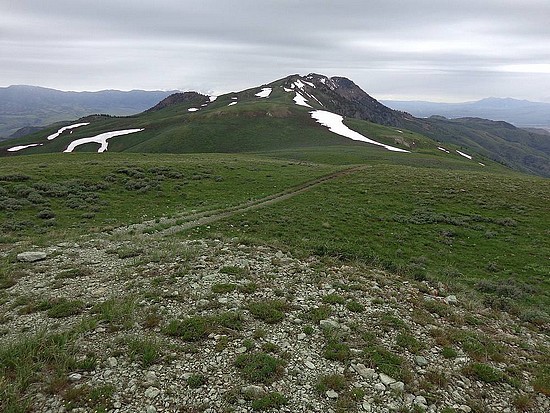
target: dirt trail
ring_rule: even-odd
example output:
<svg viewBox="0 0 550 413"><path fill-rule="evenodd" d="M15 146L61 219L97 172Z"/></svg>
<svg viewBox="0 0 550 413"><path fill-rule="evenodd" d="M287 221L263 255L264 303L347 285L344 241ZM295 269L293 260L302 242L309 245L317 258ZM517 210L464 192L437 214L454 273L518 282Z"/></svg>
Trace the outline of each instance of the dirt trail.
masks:
<svg viewBox="0 0 550 413"><path fill-rule="evenodd" d="M121 233L132 231L143 233L149 233L152 237L164 236L196 227L209 224L229 217L236 214L258 209L290 198L310 190L324 183L359 171L368 167L366 166L357 166L330 174L288 189L282 192L259 199L247 202L227 208L200 212L188 215L183 215L165 219L159 222L151 221L120 228L115 231Z"/></svg>

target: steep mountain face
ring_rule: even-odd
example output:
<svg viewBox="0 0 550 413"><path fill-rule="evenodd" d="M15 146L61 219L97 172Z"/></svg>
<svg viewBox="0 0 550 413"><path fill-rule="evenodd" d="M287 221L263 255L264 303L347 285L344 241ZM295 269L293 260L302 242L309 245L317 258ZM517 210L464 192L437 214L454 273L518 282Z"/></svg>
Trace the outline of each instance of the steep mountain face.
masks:
<svg viewBox="0 0 550 413"><path fill-rule="evenodd" d="M320 103L328 110L346 117L364 120L388 126L398 126L402 125L402 115L383 105L369 95L352 81L344 77L333 77L329 78L323 75L312 73L304 77L297 75L286 77L285 87L289 88L299 82L305 95L314 97L314 100Z"/></svg>
<svg viewBox="0 0 550 413"><path fill-rule="evenodd" d="M74 119L94 113L104 113L112 115L123 116L135 114L144 111L172 93L163 91L143 91L137 90L126 92L111 90L96 92L68 92L33 86L18 85L0 88L0 140L8 138L18 130L25 127L40 127L49 125L56 122Z"/></svg>

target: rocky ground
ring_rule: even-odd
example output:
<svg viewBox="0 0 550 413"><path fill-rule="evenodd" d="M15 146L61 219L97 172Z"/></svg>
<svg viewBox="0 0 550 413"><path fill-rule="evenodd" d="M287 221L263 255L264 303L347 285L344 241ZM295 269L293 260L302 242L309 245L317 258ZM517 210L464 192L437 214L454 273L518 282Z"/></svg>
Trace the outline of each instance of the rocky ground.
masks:
<svg viewBox="0 0 550 413"><path fill-rule="evenodd" d="M32 412L246 412L266 410L285 412L549 412L548 383L541 383L540 365L548 362L548 336L543 328L525 324L505 313L494 313L441 286L412 280L353 264L313 257L298 258L266 246L244 245L232 240L190 240L176 237L164 238L120 234L60 244L41 250L45 256L15 258L19 249L2 253L10 258L12 281L0 291L0 373L0 387L29 398ZM24 363L30 363L26 374L31 378L14 390L11 386ZM20 348L34 348L33 357L26 357Z"/></svg>

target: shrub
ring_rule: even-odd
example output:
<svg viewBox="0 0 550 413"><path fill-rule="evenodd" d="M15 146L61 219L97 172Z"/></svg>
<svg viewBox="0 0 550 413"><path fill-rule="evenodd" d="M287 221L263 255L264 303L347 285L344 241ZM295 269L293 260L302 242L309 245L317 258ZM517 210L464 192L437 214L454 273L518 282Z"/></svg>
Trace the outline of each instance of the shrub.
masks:
<svg viewBox="0 0 550 413"><path fill-rule="evenodd" d="M51 306L47 313L48 317L55 318L60 318L72 316L80 313L84 305L84 302L78 300L72 301L62 298L51 304Z"/></svg>
<svg viewBox="0 0 550 413"><path fill-rule="evenodd" d="M348 386L348 382L345 376L338 374L334 374L332 375L328 375L320 377L317 382L315 388L318 392L322 394L329 390L340 391L346 390Z"/></svg>
<svg viewBox="0 0 550 413"><path fill-rule="evenodd" d="M288 402L286 398L281 394L277 392L272 392L265 395L257 399L252 402L252 409L261 411L265 410L278 408L284 405Z"/></svg>
<svg viewBox="0 0 550 413"><path fill-rule="evenodd" d="M264 353L258 352L260 353L244 354L238 356L235 361L235 365L239 370L243 378L251 382L268 384L276 380L282 376L284 369L284 362L277 358Z"/></svg>
<svg viewBox="0 0 550 413"><path fill-rule="evenodd" d="M339 341L333 339L328 342L324 348L323 354L325 358L330 360L344 362L350 359L351 355L350 349L348 345Z"/></svg>
<svg viewBox="0 0 550 413"><path fill-rule="evenodd" d="M160 359L161 353L161 345L156 339L140 338L134 338L128 340L128 345L130 357L134 359L138 359L141 363L143 367L148 367L152 365Z"/></svg>
<svg viewBox="0 0 550 413"><path fill-rule="evenodd" d="M202 386L206 384L208 379L204 376L200 374L193 374L187 379L187 383L189 387L194 389Z"/></svg>
<svg viewBox="0 0 550 413"><path fill-rule="evenodd" d="M216 284L212 285L211 289L213 293L222 294L232 292L236 290L238 286L236 284L226 283L224 284Z"/></svg>
<svg viewBox="0 0 550 413"><path fill-rule="evenodd" d="M488 383L492 383L500 381L503 379L503 373L486 364L480 363L473 363L465 367L465 373L478 380Z"/></svg>
<svg viewBox="0 0 550 413"><path fill-rule="evenodd" d="M189 342L197 341L205 337L209 334L211 325L209 319L206 317L196 316L181 320L172 320L164 329L164 333L170 336L178 337Z"/></svg>
<svg viewBox="0 0 550 413"><path fill-rule="evenodd" d="M253 302L249 304L248 309L255 318L263 321L269 324L274 324L279 322L283 320L285 316L284 312L287 308L287 304L279 300L270 300L266 301L261 301Z"/></svg>
<svg viewBox="0 0 550 413"><path fill-rule="evenodd" d="M337 294L331 294L324 296L322 299L323 303L330 304L345 304L346 301L345 298Z"/></svg>
<svg viewBox="0 0 550 413"><path fill-rule="evenodd" d="M361 304L356 301L352 300L351 300L346 303L346 307L349 311L359 313L364 311L365 309L365 307Z"/></svg>

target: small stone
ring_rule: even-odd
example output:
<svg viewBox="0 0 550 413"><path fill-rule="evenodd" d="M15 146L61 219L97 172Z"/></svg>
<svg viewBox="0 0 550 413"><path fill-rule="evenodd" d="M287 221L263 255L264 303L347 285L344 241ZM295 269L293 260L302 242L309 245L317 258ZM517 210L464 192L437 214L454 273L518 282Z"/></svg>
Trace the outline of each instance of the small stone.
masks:
<svg viewBox="0 0 550 413"><path fill-rule="evenodd" d="M313 370L314 368L315 370L315 365L310 361L306 361L305 364L306 367Z"/></svg>
<svg viewBox="0 0 550 413"><path fill-rule="evenodd" d="M118 365L118 362L116 358L114 357L109 357L107 360L108 363L110 367L114 368L115 367Z"/></svg>
<svg viewBox="0 0 550 413"><path fill-rule="evenodd" d="M429 364L426 358L422 356L418 355L415 358L415 362L418 366L423 367Z"/></svg>
<svg viewBox="0 0 550 413"><path fill-rule="evenodd" d="M386 385L386 386L396 382L396 380L390 377L383 373L380 373L379 376L380 382L381 380L382 384Z"/></svg>
<svg viewBox="0 0 550 413"><path fill-rule="evenodd" d="M415 404L422 405L427 405L427 400L422 396L416 396L414 402Z"/></svg>
<svg viewBox="0 0 550 413"><path fill-rule="evenodd" d="M458 300L456 296L454 295L449 295L443 300L448 304L457 304L458 302Z"/></svg>
<svg viewBox="0 0 550 413"><path fill-rule="evenodd" d="M17 259L18 261L27 262L34 262L38 261L43 260L48 256L45 252L41 252L37 251L38 252L24 252L17 255Z"/></svg>
<svg viewBox="0 0 550 413"><path fill-rule="evenodd" d="M400 381L396 381L398 382L392 383L390 384L390 388L394 390L400 391L404 391L404 383Z"/></svg>
<svg viewBox="0 0 550 413"><path fill-rule="evenodd" d="M327 320L322 320L320 321L320 325L321 327L338 329L339 328L341 327L339 323L333 320L325 319Z"/></svg>
<svg viewBox="0 0 550 413"><path fill-rule="evenodd" d="M82 376L81 374L77 373L73 373L68 376L68 377L71 382L75 382L81 380Z"/></svg>
<svg viewBox="0 0 550 413"><path fill-rule="evenodd" d="M365 410L367 412L371 412L372 408L371 406L368 402L364 402L362 405L363 410Z"/></svg>
<svg viewBox="0 0 550 413"><path fill-rule="evenodd" d="M381 391L385 391L386 390L386 386L384 384L380 383L376 383L374 386L375 390Z"/></svg>
<svg viewBox="0 0 550 413"><path fill-rule="evenodd" d="M264 396L265 392L260 386L253 385L249 385L242 388L241 391L243 394L254 399Z"/></svg>
<svg viewBox="0 0 550 413"><path fill-rule="evenodd" d="M156 373L152 371L149 371L145 373L144 379L144 383L151 385L155 383L157 379Z"/></svg>
<svg viewBox="0 0 550 413"><path fill-rule="evenodd" d="M279 250L275 255L277 259L281 259L284 258L284 254L283 252Z"/></svg>
<svg viewBox="0 0 550 413"><path fill-rule="evenodd" d="M157 411L155 407L151 405L147 407L146 412L147 413L156 413Z"/></svg>
<svg viewBox="0 0 550 413"><path fill-rule="evenodd" d="M299 341L300 340L304 340L307 336L306 334L302 333L301 332L298 336Z"/></svg>
<svg viewBox="0 0 550 413"><path fill-rule="evenodd" d="M326 392L326 396L331 399L337 399L338 397L338 393L333 390L329 390Z"/></svg>
<svg viewBox="0 0 550 413"><path fill-rule="evenodd" d="M374 369L368 368L363 364L360 363L354 366L354 370L360 375L365 378L370 379L375 378L377 375Z"/></svg>
<svg viewBox="0 0 550 413"><path fill-rule="evenodd" d="M154 399L156 397L160 394L160 390L157 388L152 386L148 388L147 388L145 392L145 396L150 399Z"/></svg>
<svg viewBox="0 0 550 413"><path fill-rule="evenodd" d="M470 413L472 410L469 406L465 405L461 405L460 407L459 405L459 410L460 410L466 413Z"/></svg>
<svg viewBox="0 0 550 413"><path fill-rule="evenodd" d="M245 353L247 350L247 348L243 346L244 347L240 347L236 349L236 353L239 354Z"/></svg>
<svg viewBox="0 0 550 413"><path fill-rule="evenodd" d="M115 409L119 409L123 406L122 405L121 403L117 401L118 402L114 402L113 405L113 406Z"/></svg>

